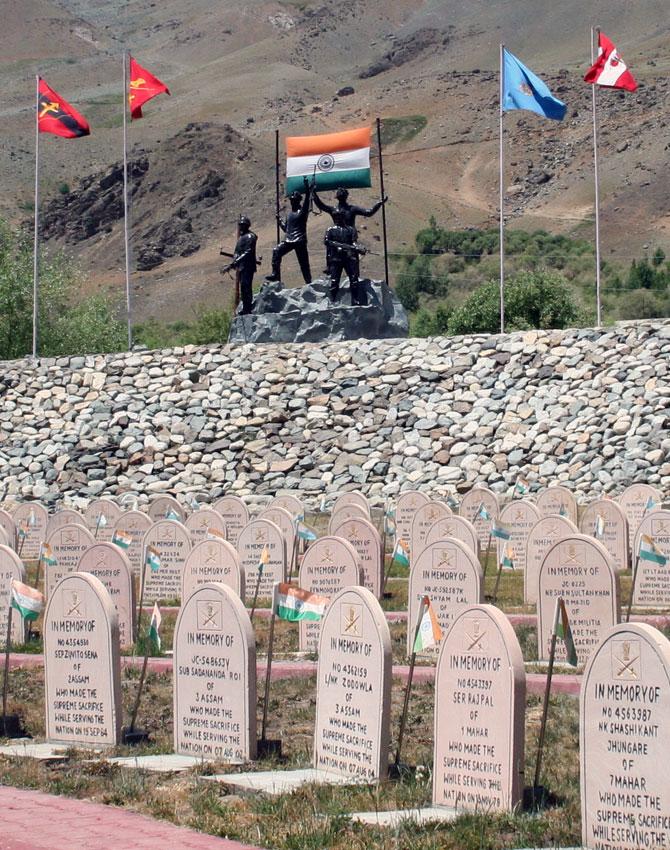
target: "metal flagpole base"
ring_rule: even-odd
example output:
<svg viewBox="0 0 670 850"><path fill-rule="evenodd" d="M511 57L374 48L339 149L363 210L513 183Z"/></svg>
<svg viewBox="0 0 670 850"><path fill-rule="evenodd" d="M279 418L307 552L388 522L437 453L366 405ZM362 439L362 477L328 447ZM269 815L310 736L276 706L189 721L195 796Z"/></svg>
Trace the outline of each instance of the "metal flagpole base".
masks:
<svg viewBox="0 0 670 850"><path fill-rule="evenodd" d="M3 717L0 715L0 737L13 739L14 738L23 738L27 737L22 722L21 717L17 714L8 714Z"/></svg>
<svg viewBox="0 0 670 850"><path fill-rule="evenodd" d="M150 735L147 731L138 729L129 730L124 729L122 733L122 741L123 745L136 746L147 743L151 741Z"/></svg>

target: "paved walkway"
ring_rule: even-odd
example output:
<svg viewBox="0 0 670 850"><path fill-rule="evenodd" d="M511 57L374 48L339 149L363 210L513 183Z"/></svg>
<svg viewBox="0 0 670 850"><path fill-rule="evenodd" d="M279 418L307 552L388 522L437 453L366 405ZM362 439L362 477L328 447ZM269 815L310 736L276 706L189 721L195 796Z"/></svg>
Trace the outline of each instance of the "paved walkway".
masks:
<svg viewBox="0 0 670 850"><path fill-rule="evenodd" d="M98 850L111 846L126 850L258 850L238 842L207 835L179 827L119 808L31 791L0 786L0 850Z"/></svg>

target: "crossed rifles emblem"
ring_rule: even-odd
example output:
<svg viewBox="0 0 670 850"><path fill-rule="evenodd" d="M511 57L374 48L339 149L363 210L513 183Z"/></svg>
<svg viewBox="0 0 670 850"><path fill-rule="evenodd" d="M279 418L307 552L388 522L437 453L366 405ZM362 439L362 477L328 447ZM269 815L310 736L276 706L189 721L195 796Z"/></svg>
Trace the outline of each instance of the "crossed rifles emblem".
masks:
<svg viewBox="0 0 670 850"><path fill-rule="evenodd" d="M216 618L219 610L219 607L212 602L206 602L204 606L205 610L203 616L203 621L200 628L204 628L208 626L217 626Z"/></svg>
<svg viewBox="0 0 670 850"><path fill-rule="evenodd" d="M345 634L350 634L356 636L360 636L360 615L353 606L351 606L345 616L344 627Z"/></svg>
<svg viewBox="0 0 670 850"><path fill-rule="evenodd" d="M71 592L71 597L68 610L66 611L66 617L83 616L83 612L81 610L81 606L83 602L79 595L76 591Z"/></svg>
<svg viewBox="0 0 670 850"><path fill-rule="evenodd" d="M619 666L615 673L616 678L621 678L625 676L626 678L639 679L637 668L634 666L639 659L639 654L631 658L631 643L625 640L622 645L622 657L620 658L615 655L614 660Z"/></svg>
<svg viewBox="0 0 670 850"><path fill-rule="evenodd" d="M481 626L480 621L477 619L473 621L472 634L466 633L466 652L478 651L482 652L484 651L483 640L486 635L486 631L481 631Z"/></svg>

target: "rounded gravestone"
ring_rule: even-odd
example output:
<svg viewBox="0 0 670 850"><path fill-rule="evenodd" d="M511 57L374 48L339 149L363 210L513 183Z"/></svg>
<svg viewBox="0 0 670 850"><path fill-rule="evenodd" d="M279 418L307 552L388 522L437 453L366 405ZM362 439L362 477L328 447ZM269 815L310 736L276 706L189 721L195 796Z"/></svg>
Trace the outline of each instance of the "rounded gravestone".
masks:
<svg viewBox="0 0 670 850"><path fill-rule="evenodd" d="M273 498L267 507L270 508L278 506L288 511L293 518L304 518L304 506L299 497L289 493L280 493Z"/></svg>
<svg viewBox="0 0 670 850"><path fill-rule="evenodd" d="M463 609L483 602L483 572L477 557L470 548L455 538L447 538L425 546L411 565L408 590L407 651L409 657L412 653L421 601L424 596L428 596L440 626L445 632ZM435 658L439 650L439 644L423 651L422 655Z"/></svg>
<svg viewBox="0 0 670 850"><path fill-rule="evenodd" d="M300 587L308 591L331 599L344 588L359 585L361 581L361 565L359 557L353 546L341 537L327 536L318 539L307 549L300 566L298 581ZM320 622L303 620L299 625L299 651L315 652L319 643Z"/></svg>
<svg viewBox="0 0 670 850"><path fill-rule="evenodd" d="M173 691L174 741L175 753L209 760L235 762L256 758L256 649L254 633L248 614L237 594L221 583L209 583L196 588L183 603L176 623L174 637L174 687Z"/></svg>
<svg viewBox="0 0 670 850"><path fill-rule="evenodd" d="M392 672L391 639L385 616L376 598L365 587L350 587L342 590L332 599L321 623L317 677L316 713L314 740L314 765L316 769L362 782L372 783L386 778L388 767L388 752L390 736L391 680Z"/></svg>
<svg viewBox="0 0 670 850"><path fill-rule="evenodd" d="M670 738L667 733L667 723L670 716L670 642L662 633L647 624L628 624L617 626L603 633L601 642L594 650L584 673L580 701L580 771L582 836L583 846L613 850L670 847L670 784L667 773L670 756Z"/></svg>
<svg viewBox="0 0 670 850"><path fill-rule="evenodd" d="M145 554L149 546L157 551L161 566L157 570L148 565L144 564L144 586L143 603L150 603L161 600L174 600L180 597L183 571L186 558L191 549L191 543L188 531L180 521L164 519L154 523L145 535L143 543Z"/></svg>
<svg viewBox="0 0 670 850"><path fill-rule="evenodd" d="M412 519L409 543L410 545L410 551L415 557L419 555L425 545L427 534L430 528L438 519L449 516L453 513L446 503L435 500L430 500L416 510Z"/></svg>
<svg viewBox="0 0 670 850"><path fill-rule="evenodd" d="M244 601L245 595L245 576L239 562L239 558L236 550L228 541L211 539L203 541L195 545L189 553L184 567L181 598L183 600L189 597L196 587L213 582L224 584Z"/></svg>
<svg viewBox="0 0 670 850"><path fill-rule="evenodd" d="M249 510L243 501L239 497L232 495L225 495L214 503L212 507L223 517L225 523L226 537L233 546L237 546L239 535L243 528L248 525L250 519Z"/></svg>
<svg viewBox="0 0 670 850"><path fill-rule="evenodd" d="M78 571L95 575L106 588L115 607L118 618L120 645L126 648L134 643L134 590L131 565L125 553L118 547L111 543L99 542L87 549L79 559Z"/></svg>
<svg viewBox="0 0 670 850"><path fill-rule="evenodd" d="M351 544L358 554L361 566L364 586L368 588L376 598L380 597L383 579L383 568L382 545L380 535L371 521L361 518L351 518L345 520L333 530L333 536L340 537L346 540Z"/></svg>
<svg viewBox="0 0 670 850"><path fill-rule="evenodd" d="M61 509L53 514L48 520L46 534L48 538L53 532L70 525L80 525L85 528L85 522L83 516L78 511L71 509Z"/></svg>
<svg viewBox="0 0 670 850"><path fill-rule="evenodd" d="M552 485L541 491L536 498L535 504L537 508L542 516L555 515L563 516L569 519L576 525L578 521L578 509L576 499L573 493L568 489L561 485Z"/></svg>
<svg viewBox="0 0 670 850"><path fill-rule="evenodd" d="M459 515L469 520L475 527L481 546L487 546L491 529L491 520L482 518L479 514L479 509L482 504L492 519L498 519L500 511L498 498L490 489L480 486L475 486L463 496L459 510Z"/></svg>
<svg viewBox="0 0 670 850"><path fill-rule="evenodd" d="M629 539L628 543L629 548L633 549L634 539L641 521L646 514L656 509L660 509L662 500L662 492L657 488L647 484L642 483L629 486L616 500L626 515L628 523ZM633 558L635 555L635 550L633 550Z"/></svg>
<svg viewBox="0 0 670 850"><path fill-rule="evenodd" d="M258 598L272 598L274 583L286 581L287 559L285 538L278 526L266 519L256 519L247 524L239 535L237 546L239 561L245 575L245 595L249 601L254 597L258 587ZM266 548L269 560L261 566L261 556Z"/></svg>
<svg viewBox="0 0 670 850"><path fill-rule="evenodd" d="M619 580L611 562L609 554L602 544L587 535L572 535L558 541L549 548L542 562L538 575L538 656L540 660L548 660L557 598L563 598L568 615L579 664L584 664L601 639L602 633L619 621ZM556 647L556 660L565 661L567 657L563 641L558 641Z"/></svg>
<svg viewBox="0 0 670 850"><path fill-rule="evenodd" d="M457 515L452 515L443 517L435 522L429 529L426 536L425 544L427 545L449 537L459 540L471 549L479 559L480 546L478 537L475 528L469 520Z"/></svg>
<svg viewBox="0 0 670 850"><path fill-rule="evenodd" d="M433 795L433 804L470 812L512 811L521 801L524 784L524 736L526 680L523 658L516 634L504 613L492 605L476 605L461 612L442 641L437 667L435 685Z"/></svg>
<svg viewBox="0 0 670 850"><path fill-rule="evenodd" d="M537 582L540 566L549 548L561 538L579 534L578 529L572 521L566 517L558 515L550 515L541 517L533 526L528 537L526 547L526 568L524 574L524 594L526 603L533 604L537 602Z"/></svg>
<svg viewBox="0 0 670 850"><path fill-rule="evenodd" d="M517 499L506 505L500 512L500 522L508 528L511 536L509 542L514 553L514 568L526 571L526 550L528 537L532 528L541 516L535 504L526 499ZM499 564L502 550L506 546L505 541L499 541Z"/></svg>
<svg viewBox="0 0 670 850"><path fill-rule="evenodd" d="M17 546L17 528L14 519L10 513L4 509L0 509L0 528L4 533L7 541L5 545L8 545L15 550Z"/></svg>
<svg viewBox="0 0 670 850"><path fill-rule="evenodd" d="M644 516L639 525L634 539L633 552L633 561L637 560L637 575L633 598L633 604L638 607L667 609L670 605L670 510L656 510ZM639 557L642 534L652 539L655 546L667 559L665 565L646 558Z"/></svg>
<svg viewBox="0 0 670 850"><path fill-rule="evenodd" d="M98 579L86 573L73 573L63 577L56 585L47 603L44 619L44 658L46 737L49 742L93 747L114 746L119 743L122 717L118 620L115 609L107 591Z"/></svg>
<svg viewBox="0 0 670 850"><path fill-rule="evenodd" d="M422 492L409 490L401 493L396 502L395 520L396 528L396 540L404 540L410 547L411 530L414 514L420 506L430 501L429 497Z"/></svg>
<svg viewBox="0 0 670 850"><path fill-rule="evenodd" d="M225 539L226 533L226 526L225 521L221 514L212 508L206 507L202 507L189 515L184 524L189 532L193 546L207 539L211 534L210 529L222 535L222 539Z"/></svg>
<svg viewBox="0 0 670 850"><path fill-rule="evenodd" d="M276 506L264 510L257 515L256 519L264 519L271 522L280 528L285 539L287 556L288 561L287 566L289 572L293 574L295 571L297 555L297 536L296 523L293 516L286 509Z"/></svg>
<svg viewBox="0 0 670 850"><path fill-rule="evenodd" d="M9 547L14 548L13 543L10 539L7 533L3 527L0 527L0 545L11 546Z"/></svg>
<svg viewBox="0 0 670 850"><path fill-rule="evenodd" d="M26 577L23 563L14 550L5 545L0 545L0 646L4 648L7 635L8 619L11 602L11 584L13 580L25 583ZM17 610L13 610L12 619L11 642L15 644L23 643L25 638L23 619Z"/></svg>
<svg viewBox="0 0 670 850"><path fill-rule="evenodd" d="M175 497L167 496L159 496L153 499L149 505L146 512L154 522L164 519L171 519L183 523L186 517L186 511Z"/></svg>
<svg viewBox="0 0 670 850"><path fill-rule="evenodd" d="M370 517L370 506L368 500L364 494L359 491L351 491L337 495L331 510L333 515L342 509L353 505L359 507L369 519Z"/></svg>
<svg viewBox="0 0 670 850"><path fill-rule="evenodd" d="M55 560L55 564L48 564L43 560L45 596L49 597L57 583L66 575L77 571L80 558L89 547L94 545L96 541L91 533L81 524L73 524L63 526L50 534L47 538L46 543L50 548Z"/></svg>
<svg viewBox="0 0 670 850"><path fill-rule="evenodd" d="M337 511L332 511L330 517L328 525L328 534L333 535L336 528L340 526L345 520L354 518L370 520L369 514L357 504L342 505Z"/></svg>
<svg viewBox="0 0 670 850"><path fill-rule="evenodd" d="M114 527L122 514L122 509L110 498L102 497L102 498L91 501L83 513L84 522L89 531L93 534L96 540L103 542L107 542L111 541Z"/></svg>
<svg viewBox="0 0 670 850"><path fill-rule="evenodd" d="M112 540L115 536L123 541L130 537L130 542L124 550L131 564L133 575L141 578L144 555L143 543L145 535L153 523L150 517L141 511L131 510L121 514L112 531Z"/></svg>
<svg viewBox="0 0 670 850"><path fill-rule="evenodd" d="M579 525L580 533L593 536L600 540L610 554L615 569L620 572L629 568L628 536L628 522L622 508L614 501L610 499L599 499L588 504L584 510ZM596 532L597 520L600 515L604 521L604 530L600 538Z"/></svg>
<svg viewBox="0 0 670 850"><path fill-rule="evenodd" d="M21 557L27 560L34 560L39 557L40 545L46 538L46 531L49 517L47 509L38 502L25 502L20 504L13 510L12 515L17 527L22 525L25 530L26 534L21 546Z"/></svg>

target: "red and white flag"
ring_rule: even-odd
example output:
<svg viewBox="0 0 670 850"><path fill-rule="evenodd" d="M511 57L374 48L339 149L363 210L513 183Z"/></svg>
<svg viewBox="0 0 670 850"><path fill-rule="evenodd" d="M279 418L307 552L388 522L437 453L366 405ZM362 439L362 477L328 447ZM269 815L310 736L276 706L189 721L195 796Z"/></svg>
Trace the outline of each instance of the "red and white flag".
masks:
<svg viewBox="0 0 670 850"><path fill-rule="evenodd" d="M637 83L619 54L616 47L603 33L599 31L598 56L596 61L586 74L584 78L585 82L601 86L624 89L630 91L636 91Z"/></svg>

